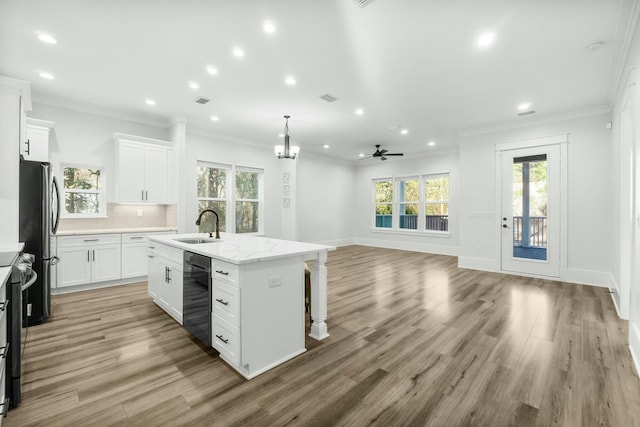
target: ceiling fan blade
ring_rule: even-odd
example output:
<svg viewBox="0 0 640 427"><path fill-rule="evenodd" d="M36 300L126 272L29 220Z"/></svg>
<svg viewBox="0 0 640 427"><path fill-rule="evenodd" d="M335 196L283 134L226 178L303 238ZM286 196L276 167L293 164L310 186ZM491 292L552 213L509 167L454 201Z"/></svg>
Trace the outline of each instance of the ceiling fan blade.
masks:
<svg viewBox="0 0 640 427"><path fill-rule="evenodd" d="M382 156L381 159L382 161L386 161L388 159L386 157Z"/></svg>
<svg viewBox="0 0 640 427"><path fill-rule="evenodd" d="M403 153L386 153L385 156L403 156Z"/></svg>
<svg viewBox="0 0 640 427"><path fill-rule="evenodd" d="M387 154L388 150L384 149L382 150L381 150L378 152L382 155L385 155L386 152Z"/></svg>

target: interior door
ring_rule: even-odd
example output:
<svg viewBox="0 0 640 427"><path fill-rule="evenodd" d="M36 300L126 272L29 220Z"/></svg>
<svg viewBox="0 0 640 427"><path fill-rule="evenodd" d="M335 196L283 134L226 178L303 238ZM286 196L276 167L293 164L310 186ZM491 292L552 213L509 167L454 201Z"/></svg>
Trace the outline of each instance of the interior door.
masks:
<svg viewBox="0 0 640 427"><path fill-rule="evenodd" d="M503 271L557 277L560 273L560 145L547 145L545 146L501 151L501 267Z"/></svg>

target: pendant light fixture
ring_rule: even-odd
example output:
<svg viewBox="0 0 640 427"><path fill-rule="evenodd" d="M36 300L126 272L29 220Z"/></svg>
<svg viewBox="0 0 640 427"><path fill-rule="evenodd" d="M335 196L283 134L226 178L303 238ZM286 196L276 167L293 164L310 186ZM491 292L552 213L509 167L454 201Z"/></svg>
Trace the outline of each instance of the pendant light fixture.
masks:
<svg viewBox="0 0 640 427"><path fill-rule="evenodd" d="M295 145L290 146L290 140L288 123L289 115L285 115L284 117L286 120L284 131L284 135L285 145L276 145L274 149L275 154L278 159L295 159L300 150L300 147Z"/></svg>

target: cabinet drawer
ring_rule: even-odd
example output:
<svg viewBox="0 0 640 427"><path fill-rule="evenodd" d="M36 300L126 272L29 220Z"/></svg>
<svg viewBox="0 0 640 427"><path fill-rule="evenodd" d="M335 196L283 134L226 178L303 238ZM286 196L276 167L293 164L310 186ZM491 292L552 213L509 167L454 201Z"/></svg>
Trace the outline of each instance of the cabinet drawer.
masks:
<svg viewBox="0 0 640 427"><path fill-rule="evenodd" d="M217 349L230 362L239 365L240 363L240 332L239 328L235 327L216 315L212 314L212 336L213 347Z"/></svg>
<svg viewBox="0 0 640 427"><path fill-rule="evenodd" d="M146 233L123 233L122 236L122 242L123 244L128 243L138 243L147 242L148 240L148 234Z"/></svg>
<svg viewBox="0 0 640 427"><path fill-rule="evenodd" d="M121 244L121 234L101 234L99 235L90 235L68 236L61 236L57 237L57 241L58 247L91 246L106 244Z"/></svg>
<svg viewBox="0 0 640 427"><path fill-rule="evenodd" d="M183 261L183 250L178 248L171 247L171 246L159 243L153 241L149 241L149 254L159 256L176 263L182 265Z"/></svg>
<svg viewBox="0 0 640 427"><path fill-rule="evenodd" d="M213 282L213 289L212 312L232 325L238 327L240 326L240 319L239 295L240 289L237 287L222 281L214 279Z"/></svg>
<svg viewBox="0 0 640 427"><path fill-rule="evenodd" d="M236 286L238 286L239 276L239 271L238 266L233 264L227 263L213 259L212 261L213 267L212 276L218 279L222 279L234 284Z"/></svg>

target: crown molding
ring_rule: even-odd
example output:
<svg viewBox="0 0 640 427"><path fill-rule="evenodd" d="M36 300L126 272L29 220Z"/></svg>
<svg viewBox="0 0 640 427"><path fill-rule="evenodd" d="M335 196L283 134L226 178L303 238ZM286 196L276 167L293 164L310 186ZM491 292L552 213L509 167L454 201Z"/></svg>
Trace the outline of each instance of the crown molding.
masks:
<svg viewBox="0 0 640 427"><path fill-rule="evenodd" d="M0 91L1 91L23 97L22 98L23 111L32 111L32 100L30 87L30 83L26 81L12 78L0 75Z"/></svg>
<svg viewBox="0 0 640 427"><path fill-rule="evenodd" d="M622 48L617 63L615 66L613 78L611 81L610 91L610 95L613 103L617 99L624 87L630 73L634 67L625 68L628 58L629 52L633 42L640 16L640 7L639 0L633 0L631 8L630 18L628 19L626 29L625 27L622 43Z"/></svg>
<svg viewBox="0 0 640 427"><path fill-rule="evenodd" d="M611 113L612 109L610 105L602 105L563 113L534 117L525 117L517 121L512 120L473 128L461 129L458 134L459 137L466 137L486 134L529 127L538 125L551 123Z"/></svg>

